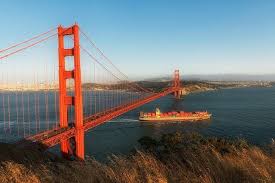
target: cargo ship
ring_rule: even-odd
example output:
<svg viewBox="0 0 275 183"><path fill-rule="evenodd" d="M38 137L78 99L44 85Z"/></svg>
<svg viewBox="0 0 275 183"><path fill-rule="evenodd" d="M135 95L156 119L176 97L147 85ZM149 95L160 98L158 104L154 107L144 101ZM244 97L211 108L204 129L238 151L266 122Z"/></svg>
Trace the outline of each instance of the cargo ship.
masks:
<svg viewBox="0 0 275 183"><path fill-rule="evenodd" d="M159 108L158 109L157 107L155 112L144 113L146 112L140 112L139 120L142 121L194 121L205 120L210 119L212 114L208 113L207 111L197 112L191 112L179 111L175 111L163 113L162 114Z"/></svg>

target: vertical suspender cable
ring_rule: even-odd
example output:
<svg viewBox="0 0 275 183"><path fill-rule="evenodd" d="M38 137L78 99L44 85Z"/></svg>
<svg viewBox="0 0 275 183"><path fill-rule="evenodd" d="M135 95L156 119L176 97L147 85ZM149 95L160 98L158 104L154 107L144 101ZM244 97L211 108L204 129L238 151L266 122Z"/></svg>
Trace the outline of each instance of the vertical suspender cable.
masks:
<svg viewBox="0 0 275 183"><path fill-rule="evenodd" d="M10 97L8 93L8 99L7 97L8 102L7 100L8 106L8 123L9 133L11 133L10 119Z"/></svg>
<svg viewBox="0 0 275 183"><path fill-rule="evenodd" d="M23 92L24 85L23 87L23 81L22 81L21 96L21 101L22 113L22 117L23 131L23 135L25 138L25 131L24 116L24 92L23 94L24 90Z"/></svg>
<svg viewBox="0 0 275 183"><path fill-rule="evenodd" d="M5 93L3 90L2 94L2 98L3 110L3 120L4 128L3 129L5 133L5 120L6 122L5 115Z"/></svg>
<svg viewBox="0 0 275 183"><path fill-rule="evenodd" d="M16 114L16 120L17 132L18 137L19 135L19 118L18 103L18 94L19 90L17 89L17 85L16 87L16 91L15 94L16 92L15 100Z"/></svg>
<svg viewBox="0 0 275 183"><path fill-rule="evenodd" d="M30 115L30 93L29 92L31 91L28 91L27 95L28 101L28 118L29 126L29 130L28 135L30 135L31 122Z"/></svg>

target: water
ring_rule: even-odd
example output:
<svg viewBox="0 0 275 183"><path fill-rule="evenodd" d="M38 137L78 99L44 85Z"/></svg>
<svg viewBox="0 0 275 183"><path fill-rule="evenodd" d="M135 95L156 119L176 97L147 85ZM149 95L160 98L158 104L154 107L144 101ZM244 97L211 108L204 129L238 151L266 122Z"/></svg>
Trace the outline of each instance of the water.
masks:
<svg viewBox="0 0 275 183"><path fill-rule="evenodd" d="M134 148L138 147L138 139L144 136L149 136L158 137L163 133L168 133L178 131L198 132L208 136L243 138L252 143L258 145L263 145L269 143L275 136L275 87L270 88L246 88L228 89L191 94L187 96L182 100L176 100L171 96L167 96L129 112L115 119L89 131L86 135L85 140L86 153L98 159L102 159L111 154L122 154L130 152ZM213 114L211 121L193 122L180 122L158 123L138 122L138 116L140 111L152 111L158 106L162 111L181 110L190 111L207 110Z"/></svg>
<svg viewBox="0 0 275 183"><path fill-rule="evenodd" d="M0 142L13 142L38 133L58 127L59 123L59 100L58 91L54 90L50 91L0 91ZM115 107L121 105L121 101L126 103L133 99L138 99L143 93L136 92L114 91L110 90L106 91L83 90L83 114L84 118L92 115ZM68 119L69 123L73 123L74 119L74 106L68 106ZM73 96L73 92L68 92L68 96Z"/></svg>
<svg viewBox="0 0 275 183"><path fill-rule="evenodd" d="M158 137L162 134L178 131L197 132L210 136L244 138L251 143L258 145L264 145L270 142L271 138L275 138L275 87L269 88L249 88L229 89L196 93L185 96L183 100L177 100L171 95L162 98L127 113L96 128L91 130L85 134L85 151L87 155L93 156L101 161L111 154L127 153L138 146L138 139L144 136L149 136ZM49 92L46 96L44 92L26 92L22 93L10 92L2 92L0 98L0 139L8 140L17 139L17 136L22 136L36 133L55 126L58 119L58 97L55 92ZM194 122L164 122L160 123L138 122L139 111L153 112L157 106L163 111L179 110L194 111L207 110L213 114L212 119L208 121ZM84 95L85 115L92 114L100 110L99 105L102 101L106 104L115 104L111 101L110 92L101 92L97 91L90 95L86 93ZM130 94L120 92L118 94L125 98ZM96 101L96 104L90 105L89 100ZM8 105L10 105L10 111L7 110ZM54 151L59 149L57 146ZM37 116L40 116L38 121Z"/></svg>

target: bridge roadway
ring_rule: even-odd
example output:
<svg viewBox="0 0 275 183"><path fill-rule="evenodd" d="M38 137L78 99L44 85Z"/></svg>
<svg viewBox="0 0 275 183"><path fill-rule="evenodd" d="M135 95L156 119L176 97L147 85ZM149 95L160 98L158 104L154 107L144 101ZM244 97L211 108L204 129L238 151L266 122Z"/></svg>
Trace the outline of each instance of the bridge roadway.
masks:
<svg viewBox="0 0 275 183"><path fill-rule="evenodd" d="M101 112L84 119L84 130L86 131L106 122L125 113L143 105L150 102L174 92L179 90L179 87L170 87L161 92L157 93L154 93L144 98L136 100L136 101L113 108L107 111ZM71 127L63 128L59 128L59 127L51 130L45 131L35 135L28 137L23 141L28 142L37 142L42 144L48 147L51 147L56 145L60 143L60 140L68 139L74 136L75 134L75 129L72 125Z"/></svg>

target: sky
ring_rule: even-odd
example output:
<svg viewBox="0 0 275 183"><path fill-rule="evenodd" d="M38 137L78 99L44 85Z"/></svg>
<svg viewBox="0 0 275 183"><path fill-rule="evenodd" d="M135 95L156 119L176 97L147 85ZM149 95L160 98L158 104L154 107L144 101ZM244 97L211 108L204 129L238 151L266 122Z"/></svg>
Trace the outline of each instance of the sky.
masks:
<svg viewBox="0 0 275 183"><path fill-rule="evenodd" d="M0 32L0 49L45 31L58 25L70 26L76 22L87 33L122 72L131 77L159 76L170 74L177 67L183 74L275 74L275 0L86 0L71 1L67 0L3 0L0 4L1 27ZM53 52L49 50L41 54L48 55Z"/></svg>

